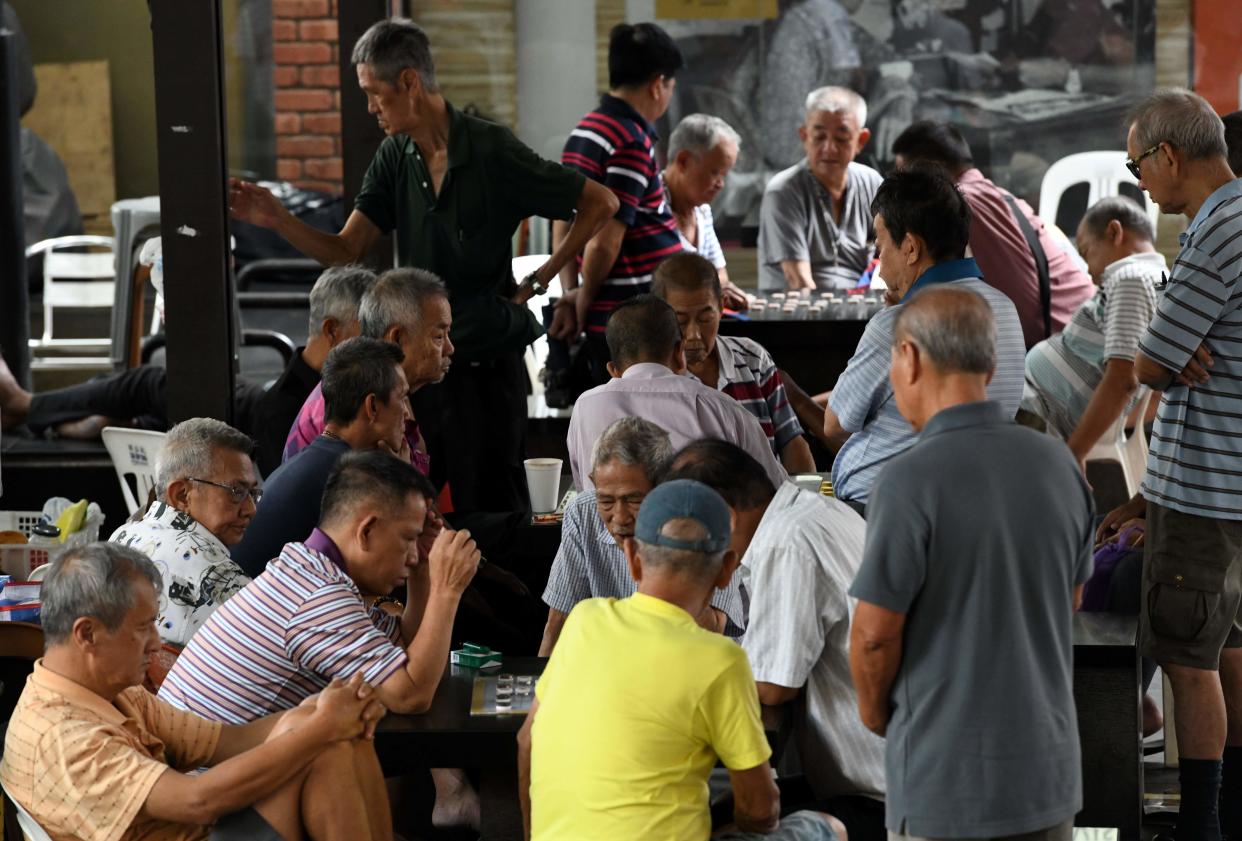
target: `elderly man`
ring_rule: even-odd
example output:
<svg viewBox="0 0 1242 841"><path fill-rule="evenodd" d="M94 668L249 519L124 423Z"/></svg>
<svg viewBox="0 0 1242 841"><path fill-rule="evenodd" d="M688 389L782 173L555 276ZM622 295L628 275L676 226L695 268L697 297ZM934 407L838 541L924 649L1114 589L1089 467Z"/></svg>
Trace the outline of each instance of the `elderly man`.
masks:
<svg viewBox="0 0 1242 841"><path fill-rule="evenodd" d="M958 285L923 290L898 311L893 328L891 381L899 410L921 436L914 446L890 461L878 478L869 508L865 555L849 595L859 599L851 626L850 659L863 724L886 739L887 823L890 839L921 838L1068 839L1082 802L1080 751L1072 684L1072 617L1091 571L1093 511L1090 490L1067 450L1052 438L1015 424L1009 411L986 396L996 362L995 310L974 290Z"/></svg>
<svg viewBox="0 0 1242 841"><path fill-rule="evenodd" d="M230 556L230 547L240 543L262 495L250 456L253 441L220 420L195 417L171 428L156 461L157 499L139 520L124 524L111 535L110 542L138 550L149 557L159 569L163 588L159 595L157 628L163 641L174 646L184 646L215 610L242 589L251 580Z"/></svg>
<svg viewBox="0 0 1242 841"><path fill-rule="evenodd" d="M1024 347L1020 323L1012 301L982 280L980 269L973 259L964 259L970 220L970 207L942 169L936 168L899 170L884 181L873 203L880 271L897 302L870 319L857 350L837 382L824 415L824 436L837 453L831 473L836 495L862 512L868 503L874 478L888 461L914 444L918 433L899 412L889 379L894 322L912 291L940 284L975 291L989 303L995 317L997 346L995 375L988 386L990 398L999 402L1007 417L1015 416L1023 391Z"/></svg>
<svg viewBox="0 0 1242 841"><path fill-rule="evenodd" d="M802 428L786 394L781 375L768 352L751 338L718 336L722 309L722 287L716 270L702 255L684 253L665 260L656 270L651 291L673 308L681 331L688 370L701 382L718 389L736 400L758 419L776 456L790 473L815 472L816 466Z"/></svg>
<svg viewBox="0 0 1242 841"><path fill-rule="evenodd" d="M731 641L698 627L694 619L707 607L713 591L727 585L738 563L730 549L730 513L720 495L698 482L684 480L661 484L646 497L624 552L639 590L627 599L590 599L576 607L536 689L536 698L519 735L519 788L529 838L550 839L619 838L707 838L711 830L707 780L718 759L730 771L737 831L714 836L719 839L842 839L840 823L825 815L802 812L780 821L779 793L774 782L754 684L744 653Z"/></svg>
<svg viewBox="0 0 1242 841"><path fill-rule="evenodd" d="M305 539L319 522L321 501L328 477L341 457L352 450L383 449L408 461L404 436L408 390L401 347L391 342L360 336L342 343L330 353L323 369L322 388L324 412L324 430L301 452L274 472L265 483L263 503L258 509L244 537L232 552L233 558L252 579L262 573L269 560L278 556L286 543Z"/></svg>
<svg viewBox="0 0 1242 841"><path fill-rule="evenodd" d="M462 113L445 100L438 85L428 37L420 26L396 17L376 23L357 40L352 53L360 87L386 136L364 179L354 209L339 235L319 231L299 221L266 191L252 184L233 182L229 205L237 218L272 229L309 256L327 265L360 261L384 233L395 233L399 265L426 269L447 280L452 294L453 340L460 362L439 386L420 393L414 409L420 415L433 462L444 464L453 486L455 505L462 510L514 511L528 507L522 464L527 411L523 350L541 331L525 305L618 209L618 202L605 188L575 172L537 157L503 125ZM513 232L529 216L569 219L574 223L547 262L515 288L511 265ZM505 482L479 482L482 475L507 477ZM486 440L490 450L477 449Z"/></svg>
<svg viewBox="0 0 1242 841"><path fill-rule="evenodd" d="M650 294L624 301L613 313L606 335L612 359L607 368L614 379L582 394L576 402L568 433L567 445L575 487L586 491L594 487L587 470L595 443L607 427L621 417L642 416L668 432L674 447L702 438L719 438L736 443L762 463L775 485L784 481L788 476L777 460L759 422L732 398L691 378L677 374L686 368L683 343L675 312L663 301Z"/></svg>
<svg viewBox="0 0 1242 841"><path fill-rule="evenodd" d="M597 440L592 453L591 479L595 489L577 495L565 512L561 543L553 562L543 600L550 608L539 655L550 656L569 613L576 604L588 598L626 598L636 591L636 583L630 575L624 553L625 540L633 536L635 522L641 503L657 482L673 452L667 431L640 417L624 417L611 424ZM695 619L705 628L737 637L745 624L743 603L736 582L731 580L728 586L714 593L710 606Z"/></svg>
<svg viewBox="0 0 1242 841"><path fill-rule="evenodd" d="M234 424L256 441L255 459L264 476L279 466L286 435L305 400L318 383L320 370L328 352L340 342L358 334L358 310L362 297L375 281L374 273L362 267L348 266L327 269L319 276L310 293L308 338L305 348L299 348L279 378L269 387L239 382L234 393ZM0 407L5 429L25 422L36 434L50 428L64 438L97 438L103 426L141 426L168 429L165 389L167 370L159 366L141 366L116 374L48 392L34 393L24 391L0 358Z"/></svg>
<svg viewBox="0 0 1242 841"><path fill-rule="evenodd" d="M725 256L715 232L711 203L724 187L729 173L737 161L740 139L738 134L725 120L706 114L690 114L681 120L670 135L667 155L668 163L662 174L669 205L675 218L683 247L705 257L718 272L725 305L740 310L747 310L749 302L745 294L728 279Z"/></svg>
<svg viewBox="0 0 1242 841"><path fill-rule="evenodd" d="M775 489L760 466L747 453L723 441L700 441L689 444L675 455L665 475L666 481L691 478L713 488L729 505L734 526L731 548L740 558L740 572L749 600L748 623L741 643L749 658L763 705L793 704L797 717L795 735L799 756L817 804L841 820L853 841L884 840L884 744L859 722L849 664L849 628L853 602L846 595L862 560L865 523L848 505L798 488L790 482Z"/></svg>
<svg viewBox="0 0 1242 841"><path fill-rule="evenodd" d="M806 99L804 124L797 129L805 154L804 160L773 176L766 187L761 205L758 245L759 289L767 292L806 289L846 289L854 287L869 261L875 236L870 207L882 179L879 173L854 161L871 137L866 125L867 105L857 93L842 87L822 87L811 92Z"/></svg>
<svg viewBox="0 0 1242 841"><path fill-rule="evenodd" d="M262 718L242 726L222 725L170 707L140 686L148 661L161 646L156 626L157 595L163 588L159 570L139 552L111 544L95 543L71 549L53 565L43 584L42 626L47 646L20 696L8 728L0 774L6 792L54 838L75 841L151 839L265 841L308 837L314 839L392 839L387 796L370 736L383 709L360 679L346 685L335 681L296 710Z"/></svg>
<svg viewBox="0 0 1242 841"><path fill-rule="evenodd" d="M1087 454L1123 412L1128 412L1138 394L1139 384L1134 372L1134 359L1140 339L1150 323L1156 307L1156 289L1168 275L1165 257L1154 250L1152 225L1144 209L1127 197L1106 197L1088 209L1077 230L1077 246L1099 288L1094 296L1079 308L1062 331L1032 348L1026 357L1026 386L1021 408L1042 418L1050 429L1064 439L1084 471Z"/></svg>
<svg viewBox="0 0 1242 841"><path fill-rule="evenodd" d="M894 140L892 148L898 168L920 161L938 164L950 172L971 210L969 248L982 270L982 280L1009 296L1017 309L1028 348L1062 330L1075 312L1094 294L1091 278L1081 269L1031 207L985 177L974 164L971 149L957 128L947 123L920 121L909 126Z"/></svg>

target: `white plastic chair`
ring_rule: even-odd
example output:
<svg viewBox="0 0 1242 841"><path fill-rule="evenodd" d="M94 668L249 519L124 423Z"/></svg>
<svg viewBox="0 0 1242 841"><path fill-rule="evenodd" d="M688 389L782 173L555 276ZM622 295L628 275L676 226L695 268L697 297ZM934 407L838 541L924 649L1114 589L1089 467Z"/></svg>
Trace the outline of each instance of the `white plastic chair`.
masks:
<svg viewBox="0 0 1242 841"><path fill-rule="evenodd" d="M131 515L145 505L150 491L155 485L156 458L164 443L167 433L145 430L138 430L106 426L101 433L104 444L109 454L122 489L122 494Z"/></svg>
<svg viewBox="0 0 1242 841"><path fill-rule="evenodd" d="M56 309L71 308L112 309L116 297L115 264L112 238L84 235L59 237L43 240L26 249L26 258L43 254L43 330L40 338L30 340L32 355L31 367L36 370L111 367L111 335L91 338L65 338L55 336L54 321ZM39 356L39 351L75 351L92 355L74 356Z"/></svg>
<svg viewBox="0 0 1242 841"><path fill-rule="evenodd" d="M6 802L12 804L16 812L17 823L27 841L54 841L51 837L25 809L9 794L8 790L4 789Z"/></svg>
<svg viewBox="0 0 1242 841"><path fill-rule="evenodd" d="M1123 412L1109 430L1105 433L1088 453L1086 461L1112 461L1120 466L1129 496L1133 497L1138 491L1146 470L1148 451L1148 446L1142 426L1148 403L1154 393L1146 387L1141 387L1141 393L1133 412ZM1138 419L1135 427L1127 437L1125 427L1126 421L1132 414Z"/></svg>
<svg viewBox="0 0 1242 841"><path fill-rule="evenodd" d="M1053 163L1044 175L1040 192L1038 215L1048 225L1056 225L1059 206L1064 193L1070 188L1082 182L1089 186L1086 208L1102 198L1121 195L1121 185L1126 184L1133 186L1137 192L1137 183L1125 167L1126 151L1096 151L1072 154ZM1159 209L1146 193L1142 193L1144 205L1154 231L1158 223ZM1076 232L1066 231L1067 235L1072 238Z"/></svg>

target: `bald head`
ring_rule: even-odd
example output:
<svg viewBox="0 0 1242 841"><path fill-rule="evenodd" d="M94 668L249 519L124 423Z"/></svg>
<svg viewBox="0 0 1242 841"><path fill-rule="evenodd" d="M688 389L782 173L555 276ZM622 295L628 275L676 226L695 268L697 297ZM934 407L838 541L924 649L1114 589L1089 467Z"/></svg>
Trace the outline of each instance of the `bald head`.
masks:
<svg viewBox="0 0 1242 841"><path fill-rule="evenodd" d="M923 358L943 373L991 374L995 366L996 352L996 333L994 320L990 307L982 297L973 291L942 286L934 286L918 293L900 309L894 328L894 346L906 340L917 346Z"/></svg>

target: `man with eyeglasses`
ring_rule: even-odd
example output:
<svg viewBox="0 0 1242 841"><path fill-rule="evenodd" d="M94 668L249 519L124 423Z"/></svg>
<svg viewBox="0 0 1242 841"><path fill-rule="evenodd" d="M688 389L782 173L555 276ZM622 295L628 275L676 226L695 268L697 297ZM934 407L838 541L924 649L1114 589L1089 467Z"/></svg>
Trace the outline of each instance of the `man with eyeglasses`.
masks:
<svg viewBox="0 0 1242 841"><path fill-rule="evenodd" d="M251 581L232 559L229 548L240 542L262 496L251 455L252 439L227 424L211 418L193 418L172 427L156 462L156 499L137 521L126 523L113 534L109 541L144 553L157 565L163 582L159 598L157 625L162 642L181 648L216 609Z"/></svg>

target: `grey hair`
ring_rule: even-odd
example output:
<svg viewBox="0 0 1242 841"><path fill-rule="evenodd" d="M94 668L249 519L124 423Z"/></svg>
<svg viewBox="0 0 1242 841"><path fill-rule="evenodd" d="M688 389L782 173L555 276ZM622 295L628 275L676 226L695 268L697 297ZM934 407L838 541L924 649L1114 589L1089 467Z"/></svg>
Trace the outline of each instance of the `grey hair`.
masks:
<svg viewBox="0 0 1242 841"><path fill-rule="evenodd" d="M214 418L192 418L178 424L168 431L164 444L156 460L156 489L159 500L166 501L167 487L173 482L196 476L201 477L212 474L216 448L221 448L236 451L249 456L253 449L253 442L250 437L225 423Z"/></svg>
<svg viewBox="0 0 1242 841"><path fill-rule="evenodd" d="M908 302L902 305L894 323L894 348L904 338L914 343L940 371L986 374L994 370L996 358L996 328L991 308L983 297L971 290L934 286L919 292Z"/></svg>
<svg viewBox="0 0 1242 841"><path fill-rule="evenodd" d="M866 101L856 92L848 88L833 86L824 86L811 91L807 96L805 102L805 115L808 120L815 112L825 112L837 114L849 114L855 117L859 129L866 125L867 109Z"/></svg>
<svg viewBox="0 0 1242 841"><path fill-rule="evenodd" d="M429 39L424 29L409 19L401 18L391 18L374 23L356 40L351 56L351 64L367 64L375 76L383 82L394 84L401 72L407 68L412 68L418 73L422 87L429 92L439 91Z"/></svg>
<svg viewBox="0 0 1242 841"><path fill-rule="evenodd" d="M319 334L326 319L332 318L342 325L346 325L358 319L359 306L364 295L376 282L376 274L366 267L357 265L331 266L319 276L309 294L309 317L308 330L310 337Z"/></svg>
<svg viewBox="0 0 1242 841"><path fill-rule="evenodd" d="M162 591L162 577L155 564L142 553L130 548L106 542L95 542L70 548L51 566L43 582L41 590L41 623L47 645L65 642L71 637L73 625L78 618L90 616L100 620L108 631L116 631L134 605L133 579L144 579L151 583L157 594Z"/></svg>
<svg viewBox="0 0 1242 841"><path fill-rule="evenodd" d="M720 571L725 551L711 553L694 550L676 548L636 541L638 545L638 553L645 567L662 569L667 572L702 581L713 579ZM697 520L689 518L679 518L667 521L659 533L664 536L691 541L705 539L708 535L705 526Z"/></svg>
<svg viewBox="0 0 1242 841"><path fill-rule="evenodd" d="M359 310L360 334L373 338L382 339L390 327L399 326L413 330L418 326L425 301L434 297L447 297L447 290L442 280L430 271L413 268L397 268L383 272L373 286L364 295Z"/></svg>
<svg viewBox="0 0 1242 841"><path fill-rule="evenodd" d="M592 448L591 461L593 469L605 464L616 461L622 464L641 467L649 480L654 484L673 456L673 450L669 436L665 430L648 420L638 417L624 417L611 424L599 437Z"/></svg>
<svg viewBox="0 0 1242 841"><path fill-rule="evenodd" d="M1081 223L1092 237L1102 237L1111 221L1118 221L1123 229L1130 231L1148 241L1154 240L1154 230L1145 209L1129 196L1109 196L1101 199L1086 210Z"/></svg>
<svg viewBox="0 0 1242 841"><path fill-rule="evenodd" d="M1206 100L1191 91L1181 88L1160 89L1149 96L1130 111L1127 122L1134 127L1136 145L1140 154L1153 146L1166 142L1191 159L1200 159L1217 156L1227 157L1224 123Z"/></svg>
<svg viewBox="0 0 1242 841"><path fill-rule="evenodd" d="M740 148L741 138L737 131L721 118L711 115L696 113L687 116L680 121L670 136L667 156L670 161L676 158L677 154L684 149L688 151L698 160L722 142L729 142Z"/></svg>

